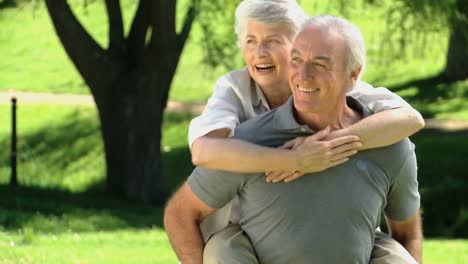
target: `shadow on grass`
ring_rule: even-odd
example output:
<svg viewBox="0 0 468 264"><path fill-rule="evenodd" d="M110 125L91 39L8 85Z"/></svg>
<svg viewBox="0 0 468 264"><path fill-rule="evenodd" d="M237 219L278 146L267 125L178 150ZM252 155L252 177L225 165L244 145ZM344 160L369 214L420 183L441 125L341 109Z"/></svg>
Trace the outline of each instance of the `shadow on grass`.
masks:
<svg viewBox="0 0 468 264"><path fill-rule="evenodd" d="M99 125L93 112L85 109L57 115L52 122L47 121L19 136L19 172L18 176L20 187L14 188L5 184L0 186L0 230L14 230L31 228L37 232L48 232L57 233L69 231L80 232L136 228L162 227L163 207L149 206L119 198L105 191L104 159ZM167 178L166 183L168 192L174 191L193 169L190 159L189 147L176 147L162 153L163 173ZM9 150L0 152L0 172L9 172L9 155L10 137L2 137L0 141L0 149ZM168 124L178 126L192 117L187 115L168 114ZM4 183L8 182L9 175L0 175ZM22 122L29 122L24 115Z"/></svg>
<svg viewBox="0 0 468 264"><path fill-rule="evenodd" d="M468 168L468 130L462 130L450 132L437 129L426 129L411 138L415 144L418 162L418 175L422 200L423 220L424 232L427 237L468 237L468 206L466 196L468 192L468 182L466 179Z"/></svg>
<svg viewBox="0 0 468 264"><path fill-rule="evenodd" d="M154 226L162 227L162 208L156 208L142 205L119 199L106 193L93 191L80 193L72 193L64 191L34 187L18 187L0 186L0 206L3 212L0 216L0 224L6 230L14 230L26 228L32 228L40 232L47 232L58 233L72 230L76 232L101 231L129 228L146 228Z"/></svg>
<svg viewBox="0 0 468 264"><path fill-rule="evenodd" d="M462 102L468 95L468 80L462 81L453 81L449 80L442 74L435 75L420 79L411 80L407 82L391 86L387 88L402 95L405 99L413 104L421 113L426 118L432 118L439 114L446 112L450 113L462 111L466 109L466 103Z"/></svg>
<svg viewBox="0 0 468 264"><path fill-rule="evenodd" d="M71 230L75 232L105 231L130 228L143 228L158 227L162 229L163 207L151 206L123 199L106 192L104 179L89 187L87 191L76 193L52 188L32 187L25 186L13 187L6 185L0 185L0 207L2 212L0 216L0 229L9 230L15 230L27 228L31 228L37 232L52 233L67 232ZM165 175L171 175L167 177L167 189L172 193L186 178L193 168L189 163L190 153L188 148L180 148L164 154Z"/></svg>

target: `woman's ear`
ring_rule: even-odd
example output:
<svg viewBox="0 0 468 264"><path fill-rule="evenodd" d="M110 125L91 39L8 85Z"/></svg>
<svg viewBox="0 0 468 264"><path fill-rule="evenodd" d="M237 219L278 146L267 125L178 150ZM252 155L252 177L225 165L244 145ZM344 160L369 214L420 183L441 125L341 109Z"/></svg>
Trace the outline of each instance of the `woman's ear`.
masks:
<svg viewBox="0 0 468 264"><path fill-rule="evenodd" d="M362 68L360 67L352 71L351 72L350 76L353 81L356 82L360 73Z"/></svg>

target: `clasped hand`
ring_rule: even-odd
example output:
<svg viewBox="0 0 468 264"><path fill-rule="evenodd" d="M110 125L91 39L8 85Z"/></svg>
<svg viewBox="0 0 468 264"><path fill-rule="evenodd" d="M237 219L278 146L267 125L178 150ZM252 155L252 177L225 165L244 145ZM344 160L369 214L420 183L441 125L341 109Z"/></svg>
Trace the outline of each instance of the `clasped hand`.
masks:
<svg viewBox="0 0 468 264"><path fill-rule="evenodd" d="M288 182L296 179L308 173L318 172L343 163L349 160L349 157L355 154L362 146L358 136L351 135L335 137L330 132L330 128L326 127L312 136L296 138L285 143L278 148L289 149L291 157L294 161L295 167L288 171L282 171L266 172L266 181L275 183L282 181Z"/></svg>

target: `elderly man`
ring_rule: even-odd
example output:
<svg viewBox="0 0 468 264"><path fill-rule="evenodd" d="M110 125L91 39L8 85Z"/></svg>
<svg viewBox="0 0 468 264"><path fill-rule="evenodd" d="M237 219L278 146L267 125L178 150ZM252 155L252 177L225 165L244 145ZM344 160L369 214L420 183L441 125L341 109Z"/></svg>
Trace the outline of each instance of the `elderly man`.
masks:
<svg viewBox="0 0 468 264"><path fill-rule="evenodd" d="M246 174L197 168L168 204L165 215L166 230L175 251L182 263L202 263L204 243L200 233L199 222L238 195L240 203L241 213L240 225L250 240L239 243L236 239L237 234L233 232L233 251L239 253L238 260L220 259L219 263L284 263L368 263L371 256L375 233L375 229L379 226L381 213L385 214L390 233L417 261L421 261L421 246L422 236L419 211L419 198L414 149L413 144L406 139L396 144L382 148L363 151L350 158L348 162L321 172L315 173L292 182L275 184L267 182L263 174ZM295 137L309 135L328 126L332 129L343 129L372 113L355 99L346 97L346 92L351 89L359 78L365 61L364 43L360 31L346 20L329 16L318 16L310 19L296 38L291 53L289 69L289 81L293 96L286 104L272 111L243 123L236 129L235 137L266 146L276 147Z"/></svg>

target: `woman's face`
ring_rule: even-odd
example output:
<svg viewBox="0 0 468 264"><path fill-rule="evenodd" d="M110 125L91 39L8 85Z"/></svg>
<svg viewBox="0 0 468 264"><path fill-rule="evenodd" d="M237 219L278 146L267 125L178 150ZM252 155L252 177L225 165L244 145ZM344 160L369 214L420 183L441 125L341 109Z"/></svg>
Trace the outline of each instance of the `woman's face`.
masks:
<svg viewBox="0 0 468 264"><path fill-rule="evenodd" d="M288 75L287 71L288 67L289 56L292 44L288 38L288 31L285 26L269 25L251 20L248 19L245 42L243 46L243 55L251 77L264 89L272 85L277 85L280 83L288 82Z"/></svg>

